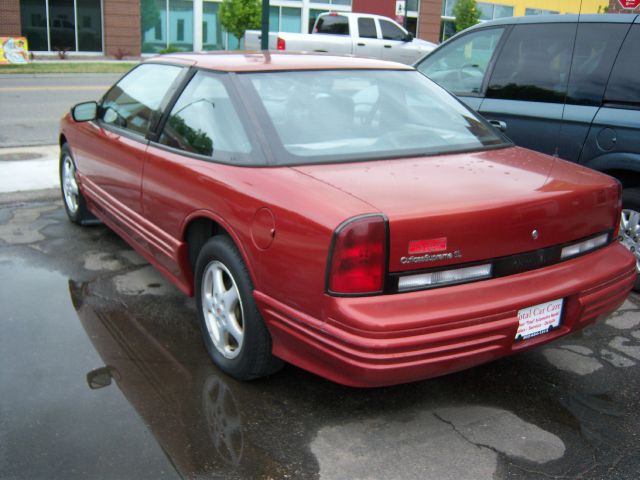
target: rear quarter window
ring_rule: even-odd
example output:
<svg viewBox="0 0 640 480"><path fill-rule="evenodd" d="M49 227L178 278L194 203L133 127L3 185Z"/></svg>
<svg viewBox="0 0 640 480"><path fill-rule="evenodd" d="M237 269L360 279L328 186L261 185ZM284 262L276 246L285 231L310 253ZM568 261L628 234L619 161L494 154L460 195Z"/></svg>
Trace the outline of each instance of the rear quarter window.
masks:
<svg viewBox="0 0 640 480"><path fill-rule="evenodd" d="M174 148L229 163L246 163L250 161L249 156L252 150L252 146L224 83L225 74L217 74L199 71L191 80L174 106L160 136L159 143Z"/></svg>

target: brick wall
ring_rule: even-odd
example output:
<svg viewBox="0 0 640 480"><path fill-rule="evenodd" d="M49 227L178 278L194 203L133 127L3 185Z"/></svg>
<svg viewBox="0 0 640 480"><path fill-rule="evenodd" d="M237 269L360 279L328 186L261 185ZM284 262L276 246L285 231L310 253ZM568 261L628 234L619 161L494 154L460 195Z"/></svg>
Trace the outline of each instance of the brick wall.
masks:
<svg viewBox="0 0 640 480"><path fill-rule="evenodd" d="M116 55L119 50L126 53L129 56L140 56L141 50L140 0L104 0L104 42L106 55Z"/></svg>
<svg viewBox="0 0 640 480"><path fill-rule="evenodd" d="M0 36L21 36L21 31L20 6L19 0L0 0Z"/></svg>
<svg viewBox="0 0 640 480"><path fill-rule="evenodd" d="M418 23L418 37L422 39L436 43L439 43L441 17L442 9L442 0L420 0L420 7Z"/></svg>
<svg viewBox="0 0 640 480"><path fill-rule="evenodd" d="M367 13L382 15L394 19L395 17L395 0L352 0L352 12Z"/></svg>

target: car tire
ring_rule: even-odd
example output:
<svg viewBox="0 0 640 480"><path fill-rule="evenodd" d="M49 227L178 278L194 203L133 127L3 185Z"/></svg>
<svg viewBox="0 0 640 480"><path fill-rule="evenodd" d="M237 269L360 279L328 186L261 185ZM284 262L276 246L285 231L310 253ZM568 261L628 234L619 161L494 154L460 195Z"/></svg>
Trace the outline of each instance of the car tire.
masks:
<svg viewBox="0 0 640 480"><path fill-rule="evenodd" d="M59 172L61 191L63 202L68 218L74 223L81 225L95 221L95 217L91 214L87 208L85 199L77 183L76 174L76 165L69 147L66 143L61 146L59 165Z"/></svg>
<svg viewBox="0 0 640 480"><path fill-rule="evenodd" d="M622 195L623 207L620 229L620 241L636 256L636 269L639 275L634 286L634 291L640 291L640 188L625 188Z"/></svg>
<svg viewBox="0 0 640 480"><path fill-rule="evenodd" d="M282 367L283 362L271 354L271 339L253 297L253 286L247 269L237 249L229 237L222 235L211 238L200 250L196 264L195 275L195 295L199 321L205 346L214 364L227 374L237 379L248 380L263 377L274 373Z"/></svg>

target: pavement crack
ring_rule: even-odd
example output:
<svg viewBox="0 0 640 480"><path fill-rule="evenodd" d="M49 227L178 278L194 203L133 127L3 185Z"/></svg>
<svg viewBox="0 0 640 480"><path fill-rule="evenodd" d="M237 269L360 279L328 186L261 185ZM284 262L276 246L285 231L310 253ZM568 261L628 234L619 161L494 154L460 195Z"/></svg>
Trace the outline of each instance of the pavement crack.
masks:
<svg viewBox="0 0 640 480"><path fill-rule="evenodd" d="M474 442L465 435L458 429L454 423L441 417L438 413L434 412L432 413L437 419L446 424L450 426L456 434L462 438L466 442L479 448L484 448L494 452L497 455L503 455L500 451L490 445L479 443Z"/></svg>

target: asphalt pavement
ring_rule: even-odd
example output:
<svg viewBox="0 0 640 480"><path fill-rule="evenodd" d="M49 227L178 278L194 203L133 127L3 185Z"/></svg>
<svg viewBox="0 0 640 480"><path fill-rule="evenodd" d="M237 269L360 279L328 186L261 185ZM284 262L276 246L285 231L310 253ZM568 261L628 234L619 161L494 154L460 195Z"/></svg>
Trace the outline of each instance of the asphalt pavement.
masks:
<svg viewBox="0 0 640 480"><path fill-rule="evenodd" d="M79 227L68 222L60 200L31 201L24 197L7 202L0 199L0 306L0 477L4 479L116 479L213 478L236 479L413 479L461 480L566 478L575 479L636 479L640 468L640 397L640 298L633 294L618 312L583 331L548 346L445 377L405 385L368 390L343 387L291 366L267 379L241 383L217 371L208 358L198 329L193 301L182 294L105 226Z"/></svg>
<svg viewBox="0 0 640 480"><path fill-rule="evenodd" d="M0 75L0 148L37 145L50 145L58 143L59 120L74 105L81 102L99 99L109 87L120 78L121 74L35 74L31 75Z"/></svg>

